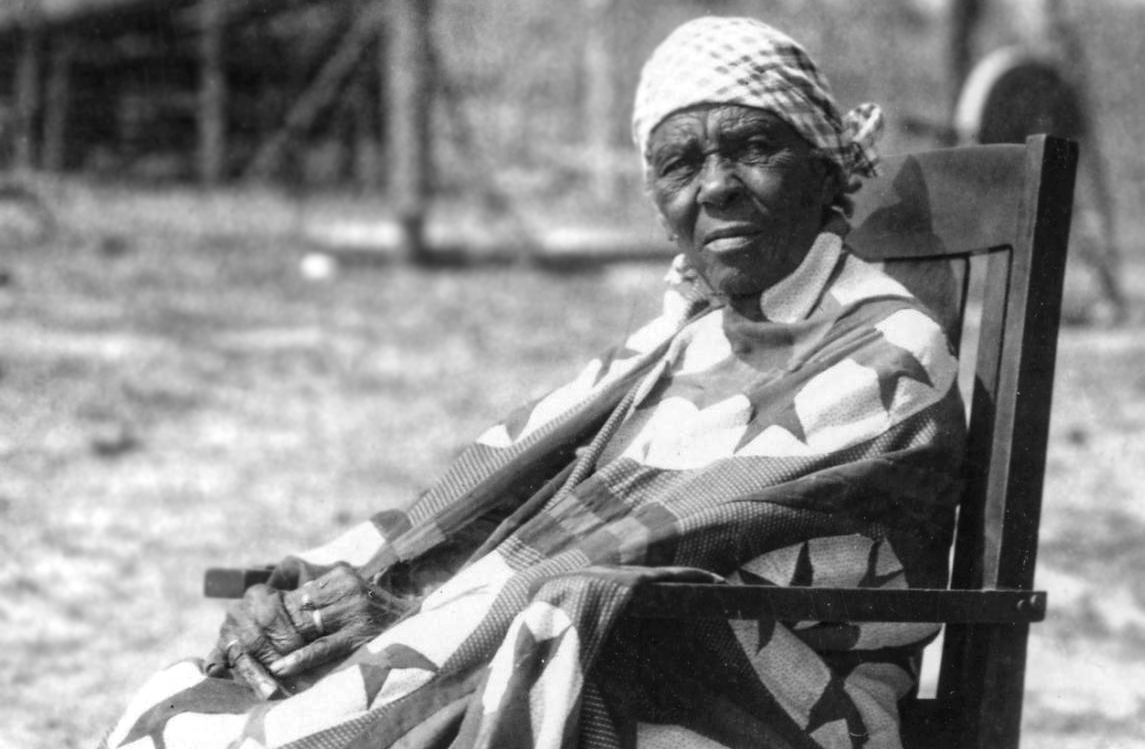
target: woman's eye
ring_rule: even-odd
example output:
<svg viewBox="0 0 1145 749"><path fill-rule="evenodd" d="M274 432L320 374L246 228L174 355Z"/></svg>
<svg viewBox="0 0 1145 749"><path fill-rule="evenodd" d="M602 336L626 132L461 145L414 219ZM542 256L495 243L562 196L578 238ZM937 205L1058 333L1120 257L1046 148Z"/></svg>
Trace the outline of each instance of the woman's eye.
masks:
<svg viewBox="0 0 1145 749"><path fill-rule="evenodd" d="M683 158L673 158L661 162L658 169L658 176L663 177L678 177L683 176L691 172L693 167L690 160Z"/></svg>
<svg viewBox="0 0 1145 749"><path fill-rule="evenodd" d="M742 155L749 158L765 158L773 156L778 150L771 141L760 139L747 141L742 147L741 150Z"/></svg>

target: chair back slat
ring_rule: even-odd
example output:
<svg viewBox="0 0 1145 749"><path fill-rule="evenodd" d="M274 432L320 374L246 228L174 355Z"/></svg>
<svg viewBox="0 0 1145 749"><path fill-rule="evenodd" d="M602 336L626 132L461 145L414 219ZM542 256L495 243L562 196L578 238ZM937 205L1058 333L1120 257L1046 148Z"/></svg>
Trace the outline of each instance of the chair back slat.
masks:
<svg viewBox="0 0 1145 749"><path fill-rule="evenodd" d="M980 292L976 331L978 344L972 361L965 362L974 374L970 394L970 412L967 447L963 466L964 500L960 508L959 525L955 543L955 563L952 569L951 588L982 588L986 583L986 560L999 539L991 516L997 513L987 492L995 437L994 433L998 404L998 390L1000 369L1003 356L1003 334L1006 317L1012 253L1007 249L993 252L981 258L983 283ZM965 498L979 498L976 503Z"/></svg>
<svg viewBox="0 0 1145 749"><path fill-rule="evenodd" d="M992 145L963 149L948 149L886 158L880 176L867 182L856 196L856 208L848 241L858 254L869 259L919 258L947 254L977 254L1014 242L1022 196L1025 148L1013 145Z"/></svg>

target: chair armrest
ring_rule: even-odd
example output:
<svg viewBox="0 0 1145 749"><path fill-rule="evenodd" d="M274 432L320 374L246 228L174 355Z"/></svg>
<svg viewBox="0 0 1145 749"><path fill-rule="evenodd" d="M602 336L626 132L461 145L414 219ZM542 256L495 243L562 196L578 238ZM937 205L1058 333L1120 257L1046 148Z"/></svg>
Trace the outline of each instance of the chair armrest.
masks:
<svg viewBox="0 0 1145 749"><path fill-rule="evenodd" d="M236 599L242 597L246 589L256 584L265 583L270 577L273 567L268 566L259 568L210 568L205 571L203 593L205 597L213 598Z"/></svg>
<svg viewBox="0 0 1145 749"><path fill-rule="evenodd" d="M788 587L679 583L650 583L636 589L626 611L626 615L649 618L773 619L782 621L861 622L859 621L962 623L1029 623L1044 620L1047 600L1046 592L1009 590L881 589Z"/></svg>
<svg viewBox="0 0 1145 749"><path fill-rule="evenodd" d="M969 623L1031 623L1045 619L1047 596L1043 591L995 590L879 589L784 587L683 583L651 583L636 588L626 611L626 615L647 618L775 619L779 621L857 622L862 621ZM204 596L214 598L240 598L248 587L267 581L273 567L259 568L209 568L204 576Z"/></svg>

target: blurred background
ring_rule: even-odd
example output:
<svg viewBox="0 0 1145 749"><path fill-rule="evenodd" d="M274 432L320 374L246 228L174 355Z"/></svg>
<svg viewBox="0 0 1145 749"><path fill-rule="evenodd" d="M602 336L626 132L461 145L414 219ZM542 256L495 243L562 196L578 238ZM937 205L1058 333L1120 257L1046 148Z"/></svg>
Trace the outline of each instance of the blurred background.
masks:
<svg viewBox="0 0 1145 749"><path fill-rule="evenodd" d="M1037 586L1050 590L1050 619L1033 630L1023 745L1065 747L1145 747L1145 506L1137 499L1145 479L1145 339L1142 334L1145 131L1145 1L1136 0L428 0L0 0L0 694L0 747L91 747L141 679L164 662L208 650L223 608L199 595L206 566L266 562L325 539L386 503L412 498L479 430L518 403L560 384L588 358L655 314L669 248L645 198L629 130L632 96L642 61L675 25L701 14L756 15L800 39L827 73L844 108L875 100L887 113L886 153L1050 131L1080 139L1083 153L1059 357Z"/></svg>

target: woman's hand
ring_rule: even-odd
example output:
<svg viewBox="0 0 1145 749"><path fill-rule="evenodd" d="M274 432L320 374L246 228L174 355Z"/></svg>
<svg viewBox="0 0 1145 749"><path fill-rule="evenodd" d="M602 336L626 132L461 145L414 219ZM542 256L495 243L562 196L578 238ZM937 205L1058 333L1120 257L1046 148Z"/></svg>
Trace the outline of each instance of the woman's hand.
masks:
<svg viewBox="0 0 1145 749"><path fill-rule="evenodd" d="M285 605L308 643L267 666L277 677L294 677L334 660L345 657L358 647L373 638L400 617L412 604L361 578L349 565L341 564L320 578L284 595Z"/></svg>
<svg viewBox="0 0 1145 749"><path fill-rule="evenodd" d="M250 588L241 602L231 609L221 630L218 644L208 659L207 674L220 677L236 659L227 655L228 651L247 653L279 678L292 678L347 655L359 646L373 638L410 608L411 604L365 581L348 565L340 564L318 578L286 592L261 585Z"/></svg>
<svg viewBox="0 0 1145 749"><path fill-rule="evenodd" d="M240 659L252 660L264 667L306 644L304 633L300 631L286 606L284 593L266 585L255 585L247 590L242 600L230 607L220 631L217 644L206 660L205 669L208 676L224 677L228 669L233 669L237 675L250 682L249 669ZM259 684L250 683L258 690Z"/></svg>

